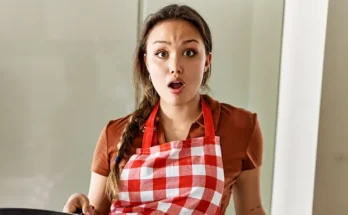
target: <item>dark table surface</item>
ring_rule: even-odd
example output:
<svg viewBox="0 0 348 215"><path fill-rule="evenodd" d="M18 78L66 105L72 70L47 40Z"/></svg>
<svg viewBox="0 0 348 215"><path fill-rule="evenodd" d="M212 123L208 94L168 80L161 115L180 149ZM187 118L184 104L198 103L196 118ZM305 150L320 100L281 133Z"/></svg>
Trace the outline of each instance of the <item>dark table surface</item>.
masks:
<svg viewBox="0 0 348 215"><path fill-rule="evenodd" d="M20 208L0 208L0 215L71 215L70 213L66 213L55 211L46 210L40 209Z"/></svg>

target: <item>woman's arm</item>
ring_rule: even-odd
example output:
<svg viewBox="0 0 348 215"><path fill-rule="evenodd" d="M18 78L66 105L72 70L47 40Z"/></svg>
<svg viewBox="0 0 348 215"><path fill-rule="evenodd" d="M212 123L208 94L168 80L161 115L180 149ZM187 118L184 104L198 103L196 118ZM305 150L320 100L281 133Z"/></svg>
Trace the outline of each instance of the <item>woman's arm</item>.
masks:
<svg viewBox="0 0 348 215"><path fill-rule="evenodd" d="M260 168L256 168L254 169L242 171L238 178L233 186L233 195L236 213L236 215L266 215L262 205L260 191Z"/></svg>
<svg viewBox="0 0 348 215"><path fill-rule="evenodd" d="M89 190L88 196L89 202L90 200L90 205L94 206L96 212L100 215L108 215L110 211L111 202L108 200L105 194L105 189L106 185L107 177L100 175L96 173L92 172Z"/></svg>

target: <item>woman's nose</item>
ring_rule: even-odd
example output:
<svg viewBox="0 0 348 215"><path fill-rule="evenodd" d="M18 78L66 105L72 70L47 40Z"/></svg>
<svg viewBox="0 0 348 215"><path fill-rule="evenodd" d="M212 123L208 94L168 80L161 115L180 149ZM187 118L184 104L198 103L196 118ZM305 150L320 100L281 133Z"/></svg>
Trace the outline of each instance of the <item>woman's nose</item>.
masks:
<svg viewBox="0 0 348 215"><path fill-rule="evenodd" d="M173 58L170 64L170 73L177 73L181 74L183 72L183 68L181 64L180 59L176 58L178 57L173 57Z"/></svg>

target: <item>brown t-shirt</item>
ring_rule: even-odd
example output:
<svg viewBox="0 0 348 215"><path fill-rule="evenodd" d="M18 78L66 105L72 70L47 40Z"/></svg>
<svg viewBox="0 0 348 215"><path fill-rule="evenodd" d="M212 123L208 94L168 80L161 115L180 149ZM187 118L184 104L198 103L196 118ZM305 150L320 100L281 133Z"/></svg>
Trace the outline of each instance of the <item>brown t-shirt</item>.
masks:
<svg viewBox="0 0 348 215"><path fill-rule="evenodd" d="M221 214L224 214L229 203L232 192L232 187L242 170L249 170L258 167L262 164L263 140L258 120L256 114L243 109L234 107L230 105L216 101L209 96L205 95L203 96L211 108L215 127L216 135L220 137L220 141L224 168L225 182L225 186L222 198L221 207ZM96 173L104 176L108 176L110 170L114 164L117 153L117 144L123 131L129 120L130 115L109 122L102 131L94 153L91 170ZM192 124L187 139L204 136L204 120L202 115ZM165 143L164 131L159 118L157 120L158 144ZM133 145L136 149L141 147L143 133L140 131L138 136L133 141Z"/></svg>

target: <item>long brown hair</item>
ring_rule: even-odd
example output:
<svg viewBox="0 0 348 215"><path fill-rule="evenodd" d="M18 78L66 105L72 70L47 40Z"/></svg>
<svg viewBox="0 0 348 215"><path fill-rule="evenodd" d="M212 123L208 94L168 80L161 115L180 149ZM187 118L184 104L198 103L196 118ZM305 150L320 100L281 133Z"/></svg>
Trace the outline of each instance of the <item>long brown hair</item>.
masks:
<svg viewBox="0 0 348 215"><path fill-rule="evenodd" d="M150 15L145 22L142 34L135 51L135 56L133 68L133 83L135 88L137 108L133 113L128 124L125 129L116 147L119 147L117 160L108 177L106 188L107 197L111 200L116 199L118 190L120 186L120 174L119 161L122 159L127 159L134 151L132 145L132 141L139 133L141 127L145 122L159 98L159 96L151 82L147 68L144 61L144 55L146 52L146 44L149 33L158 23L167 20L178 19L186 21L196 27L203 39L206 53L212 52L212 41L210 29L205 21L197 11L190 7L185 5L171 4ZM204 88L208 88L207 83L211 73L211 67L204 74L201 87Z"/></svg>

